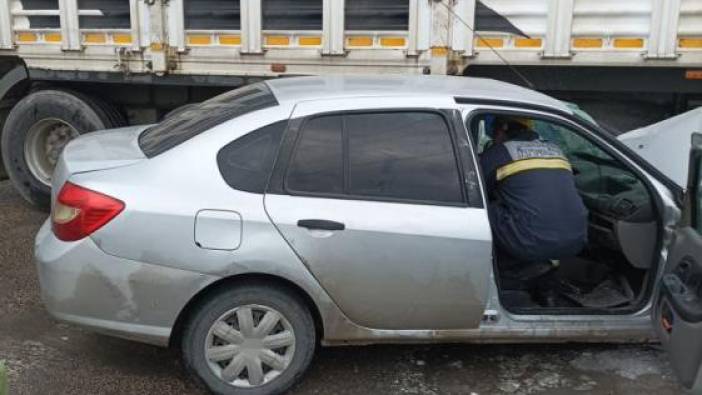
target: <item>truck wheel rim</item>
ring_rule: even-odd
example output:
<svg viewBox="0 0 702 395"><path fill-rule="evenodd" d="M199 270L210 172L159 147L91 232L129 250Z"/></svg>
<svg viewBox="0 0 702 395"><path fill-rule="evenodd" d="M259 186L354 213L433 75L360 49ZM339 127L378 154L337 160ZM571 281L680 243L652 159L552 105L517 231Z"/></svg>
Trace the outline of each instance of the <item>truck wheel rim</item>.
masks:
<svg viewBox="0 0 702 395"><path fill-rule="evenodd" d="M205 346L205 357L212 372L220 379L235 387L250 388L267 384L276 378L288 368L293 358L295 347L295 333L289 322L281 313L270 307L259 305L243 305L226 312L215 321L208 333Z"/></svg>
<svg viewBox="0 0 702 395"><path fill-rule="evenodd" d="M79 136L78 131L69 124L62 120L54 118L48 118L37 122L29 128L25 142L24 149L25 160L33 176L46 186L50 186L52 175L60 154L67 143L73 139Z"/></svg>

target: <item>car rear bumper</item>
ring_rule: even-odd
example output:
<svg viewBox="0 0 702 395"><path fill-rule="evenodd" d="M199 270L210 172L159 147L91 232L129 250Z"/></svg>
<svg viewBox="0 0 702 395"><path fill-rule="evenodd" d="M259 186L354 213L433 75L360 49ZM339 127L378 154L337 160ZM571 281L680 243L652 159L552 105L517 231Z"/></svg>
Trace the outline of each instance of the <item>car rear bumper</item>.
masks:
<svg viewBox="0 0 702 395"><path fill-rule="evenodd" d="M124 259L104 253L91 238L73 242L64 242L56 238L50 229L50 223L47 219L37 235L35 243L35 258L40 282L42 299L48 311L59 320L79 325L107 334L158 345L167 345L174 325L180 312L196 293L218 279L212 276Z"/></svg>

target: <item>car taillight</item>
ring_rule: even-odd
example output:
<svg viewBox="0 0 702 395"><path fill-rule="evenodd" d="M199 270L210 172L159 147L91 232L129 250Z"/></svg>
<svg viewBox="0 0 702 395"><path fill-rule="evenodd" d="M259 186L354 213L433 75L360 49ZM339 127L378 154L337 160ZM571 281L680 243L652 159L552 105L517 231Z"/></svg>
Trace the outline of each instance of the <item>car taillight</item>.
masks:
<svg viewBox="0 0 702 395"><path fill-rule="evenodd" d="M88 236L106 224L126 208L123 202L107 195L84 188L71 183L67 182L60 191L52 212L52 230L59 239L65 241L76 241Z"/></svg>

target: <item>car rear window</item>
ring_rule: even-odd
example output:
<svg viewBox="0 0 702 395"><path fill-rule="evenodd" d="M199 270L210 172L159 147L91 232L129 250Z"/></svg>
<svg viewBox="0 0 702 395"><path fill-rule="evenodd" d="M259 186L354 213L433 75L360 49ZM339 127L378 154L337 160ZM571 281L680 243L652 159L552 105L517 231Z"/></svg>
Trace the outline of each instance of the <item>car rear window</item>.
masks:
<svg viewBox="0 0 702 395"><path fill-rule="evenodd" d="M147 157L154 157L224 122L251 112L277 105L277 100L265 83L257 83L224 93L166 119L160 123L145 130L139 137L139 146Z"/></svg>

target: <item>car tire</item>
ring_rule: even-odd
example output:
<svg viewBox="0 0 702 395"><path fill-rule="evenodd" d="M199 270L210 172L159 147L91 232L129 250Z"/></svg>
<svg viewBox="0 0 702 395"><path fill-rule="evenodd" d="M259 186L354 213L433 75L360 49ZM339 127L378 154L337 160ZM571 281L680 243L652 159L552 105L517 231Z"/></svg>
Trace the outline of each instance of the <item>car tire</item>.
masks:
<svg viewBox="0 0 702 395"><path fill-rule="evenodd" d="M125 124L124 118L114 107L98 99L76 92L59 89L45 89L32 92L17 103L9 113L2 129L2 156L6 171L14 186L25 200L38 207L48 209L50 202L50 190L51 162L55 163L56 158L67 142L78 135L97 130L119 127ZM54 150L50 155L41 155L43 136L31 137L36 134L51 133L52 124L60 126L67 132L61 132L59 141L53 145ZM33 153L29 159L28 151ZM44 127L48 130L37 130ZM46 151L46 142L43 147Z"/></svg>
<svg viewBox="0 0 702 395"><path fill-rule="evenodd" d="M258 395L279 394L289 389L299 381L311 362L316 348L316 332L313 318L308 308L298 295L283 288L262 284L260 285L244 285L218 291L211 295L197 307L184 328L181 343L183 358L187 369L197 380L213 393L231 395ZM230 383L223 379L227 367L234 363L236 357L245 359L242 350L233 358L218 362L208 359L207 354L212 350L207 347L227 346L234 343L223 342L216 334L215 326L223 322L223 317L229 317L230 327L235 329L248 340L240 342L241 349L256 355L273 350L260 351L257 345L251 346L250 338L245 336L246 331L238 316L251 308L253 318L253 328L258 329L264 320L261 312L264 308L279 314L282 318L275 328L273 334L285 335L284 331L292 331L294 339L291 351L289 346L274 350L279 355L286 355L287 366L279 372L264 363L259 365L258 372L264 372L264 376L275 375L268 382L262 381L257 386L245 387L250 381L247 362L239 363L246 366Z"/></svg>

